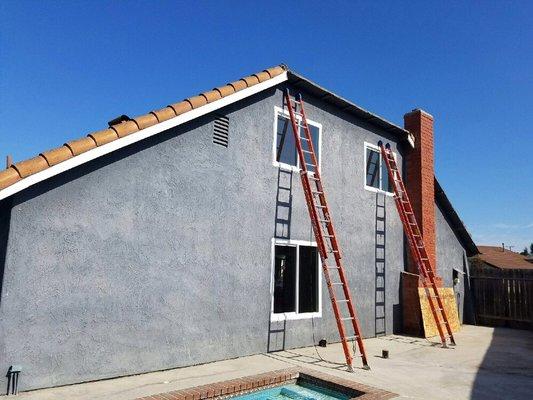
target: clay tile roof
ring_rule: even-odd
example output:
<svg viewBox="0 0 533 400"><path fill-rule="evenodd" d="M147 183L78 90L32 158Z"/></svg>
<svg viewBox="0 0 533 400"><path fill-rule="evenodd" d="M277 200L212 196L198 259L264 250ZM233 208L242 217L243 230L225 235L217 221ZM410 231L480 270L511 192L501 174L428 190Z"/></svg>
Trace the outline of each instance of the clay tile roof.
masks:
<svg viewBox="0 0 533 400"><path fill-rule="evenodd" d="M5 188L12 185L13 184L20 180L21 178L19 174L13 166L1 172L0 173L0 188Z"/></svg>
<svg viewBox="0 0 533 400"><path fill-rule="evenodd" d="M139 126L137 124L134 120L128 120L112 126L111 127L117 134L119 137L123 137L135 132L139 130Z"/></svg>
<svg viewBox="0 0 533 400"><path fill-rule="evenodd" d="M340 106L345 110L347 104L355 114L387 130L402 136L408 135L407 131L350 103L300 76L292 72L285 65L278 65L212 90L170 105L166 107L114 125L107 129L91 133L81 139L69 141L62 146L42 153L38 156L28 160L20 162L9 168L0 172L0 191L14 184L24 178L77 156L85 152L107 144L138 131L168 120L247 88L268 80L287 72L289 78L295 84L335 105Z"/></svg>
<svg viewBox="0 0 533 400"><path fill-rule="evenodd" d="M222 98L222 96L220 92L215 90L213 90L206 92L202 93L202 97L203 95L206 99L208 103L215 101L221 98Z"/></svg>
<svg viewBox="0 0 533 400"><path fill-rule="evenodd" d="M205 96L201 95L196 95L198 96L191 97L185 100L185 101L189 103L193 109L200 107L204 105L208 102Z"/></svg>
<svg viewBox="0 0 533 400"><path fill-rule="evenodd" d="M254 74L253 76L257 78L259 82L262 82L267 80L270 79L270 74L265 71Z"/></svg>
<svg viewBox="0 0 533 400"><path fill-rule="evenodd" d="M480 253L477 257L488 264L498 268L507 269L533 269L533 263L527 262L526 257L519 254L503 248L499 246L477 246L480 252Z"/></svg>
<svg viewBox="0 0 533 400"><path fill-rule="evenodd" d="M175 117L176 115L175 111L174 110L171 106L168 106L160 110L152 111L151 113L156 116L156 117L160 123Z"/></svg>
<svg viewBox="0 0 533 400"><path fill-rule="evenodd" d="M40 155L45 158L49 166L52 166L73 157L73 154L69 147L64 146L41 153Z"/></svg>
<svg viewBox="0 0 533 400"><path fill-rule="evenodd" d="M49 166L45 158L40 155L31 159L19 162L12 166L17 170L22 179L28 176L41 171L49 167Z"/></svg>
<svg viewBox="0 0 533 400"><path fill-rule="evenodd" d="M285 66L275 66L230 84L225 85L173 104L166 107L111 126L110 128L91 133L85 137L67 142L62 146L42 153L31 159L17 163L6 170L0 171L0 190L7 188L22 179L95 148L109 143L138 131L160 123L207 104L218 100L248 87L275 77L287 70Z"/></svg>
<svg viewBox="0 0 533 400"><path fill-rule="evenodd" d="M90 137L86 137L68 142L64 144L70 149L70 150L74 156L76 156L83 153L96 147L97 145L94 139Z"/></svg>
<svg viewBox="0 0 533 400"><path fill-rule="evenodd" d="M137 117L133 119L137 125L141 130L157 124L159 123L158 119L155 114L150 113L148 114L142 115Z"/></svg>
<svg viewBox="0 0 533 400"><path fill-rule="evenodd" d="M232 86L235 91L235 92L239 91L248 87L248 86L245 80L242 79L228 84Z"/></svg>
<svg viewBox="0 0 533 400"><path fill-rule="evenodd" d="M182 101L182 102L171 104L169 107L173 109L176 116L180 115L193 109L193 108L190 102L186 101Z"/></svg>
<svg viewBox="0 0 533 400"><path fill-rule="evenodd" d="M254 75L249 76L244 78L243 79L249 87L250 87L256 84L260 83L258 77Z"/></svg>
<svg viewBox="0 0 533 400"><path fill-rule="evenodd" d="M114 130L110 129L106 129L100 131L94 132L88 135L90 137L95 141L98 146L100 146L108 143L117 139L118 137L117 133Z"/></svg>
<svg viewBox="0 0 533 400"><path fill-rule="evenodd" d="M229 84L224 86L215 88L214 90L218 91L222 97L228 96L229 95L235 93L235 89L230 85Z"/></svg>

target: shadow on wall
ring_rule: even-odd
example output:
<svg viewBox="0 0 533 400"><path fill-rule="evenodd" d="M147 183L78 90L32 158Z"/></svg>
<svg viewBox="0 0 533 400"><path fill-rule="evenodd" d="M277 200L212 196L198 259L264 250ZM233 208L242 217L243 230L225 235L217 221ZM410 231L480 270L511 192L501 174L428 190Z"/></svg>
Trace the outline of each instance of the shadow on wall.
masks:
<svg viewBox="0 0 533 400"><path fill-rule="evenodd" d="M376 193L375 228L375 337L386 335L386 248L386 207L384 194Z"/></svg>
<svg viewBox="0 0 533 400"><path fill-rule="evenodd" d="M293 172L278 169L278 176L275 209L274 232L274 238L285 239L290 239L291 235L292 198L292 190ZM285 350L286 336L286 321L272 321L269 314L268 340L267 345L267 352L272 352Z"/></svg>
<svg viewBox="0 0 533 400"><path fill-rule="evenodd" d="M495 328L491 342L479 367L472 388L470 399L475 400L500 399L515 400L531 398L533 391L533 341L533 332L506 328Z"/></svg>
<svg viewBox="0 0 533 400"><path fill-rule="evenodd" d="M2 301L2 291L4 279L6 258L7 250L7 244L8 242L10 225L12 204L10 199L0 201L0 306Z"/></svg>

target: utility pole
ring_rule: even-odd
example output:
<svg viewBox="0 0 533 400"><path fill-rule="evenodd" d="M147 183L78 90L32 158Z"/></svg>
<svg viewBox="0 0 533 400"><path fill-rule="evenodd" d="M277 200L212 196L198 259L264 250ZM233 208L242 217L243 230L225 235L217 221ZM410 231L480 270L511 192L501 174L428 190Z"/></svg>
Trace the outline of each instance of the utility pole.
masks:
<svg viewBox="0 0 533 400"><path fill-rule="evenodd" d="M13 163L12 157L11 155L7 155L6 158L6 169L10 168Z"/></svg>

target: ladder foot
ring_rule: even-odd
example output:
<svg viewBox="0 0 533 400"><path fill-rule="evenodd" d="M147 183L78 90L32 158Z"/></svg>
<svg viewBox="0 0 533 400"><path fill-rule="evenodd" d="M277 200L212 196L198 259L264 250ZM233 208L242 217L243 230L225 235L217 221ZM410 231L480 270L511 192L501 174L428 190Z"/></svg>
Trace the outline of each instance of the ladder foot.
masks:
<svg viewBox="0 0 533 400"><path fill-rule="evenodd" d="M365 370L371 370L370 366L368 364L364 364L362 368Z"/></svg>
<svg viewBox="0 0 533 400"><path fill-rule="evenodd" d="M353 365L347 365L347 371L353 373L354 371L353 367L351 366Z"/></svg>

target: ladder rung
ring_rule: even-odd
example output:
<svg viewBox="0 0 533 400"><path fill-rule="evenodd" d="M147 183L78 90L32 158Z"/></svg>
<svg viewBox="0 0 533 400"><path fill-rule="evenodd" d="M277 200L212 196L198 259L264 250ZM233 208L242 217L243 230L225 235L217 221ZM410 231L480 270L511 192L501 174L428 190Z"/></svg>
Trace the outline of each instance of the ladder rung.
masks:
<svg viewBox="0 0 533 400"><path fill-rule="evenodd" d="M302 137L298 137L302 140L310 141L309 140L309 139Z"/></svg>
<svg viewBox="0 0 533 400"><path fill-rule="evenodd" d="M302 148L302 150L304 153L313 154L313 152L307 150L303 150Z"/></svg>
<svg viewBox="0 0 533 400"><path fill-rule="evenodd" d="M346 299L342 299L344 300L336 300L337 303L346 303L349 301Z"/></svg>
<svg viewBox="0 0 533 400"><path fill-rule="evenodd" d="M352 320L355 318L353 317L344 317L346 318L341 318L341 320Z"/></svg>
<svg viewBox="0 0 533 400"><path fill-rule="evenodd" d="M322 236L325 236L323 237L333 238L334 236L335 235L330 235L326 234Z"/></svg>
<svg viewBox="0 0 533 400"><path fill-rule="evenodd" d="M331 285L345 285L341 282L332 282Z"/></svg>
<svg viewBox="0 0 533 400"><path fill-rule="evenodd" d="M356 335L354 336L349 336L345 337L346 342L347 341L351 340L358 339L358 336Z"/></svg>
<svg viewBox="0 0 533 400"><path fill-rule="evenodd" d="M328 269L341 269L338 267L325 267Z"/></svg>
<svg viewBox="0 0 533 400"><path fill-rule="evenodd" d="M319 191L312 191L313 194L322 194L325 192Z"/></svg>
<svg viewBox="0 0 533 400"><path fill-rule="evenodd" d="M328 223L330 222L330 220L324 219L319 219L319 222L323 222Z"/></svg>

